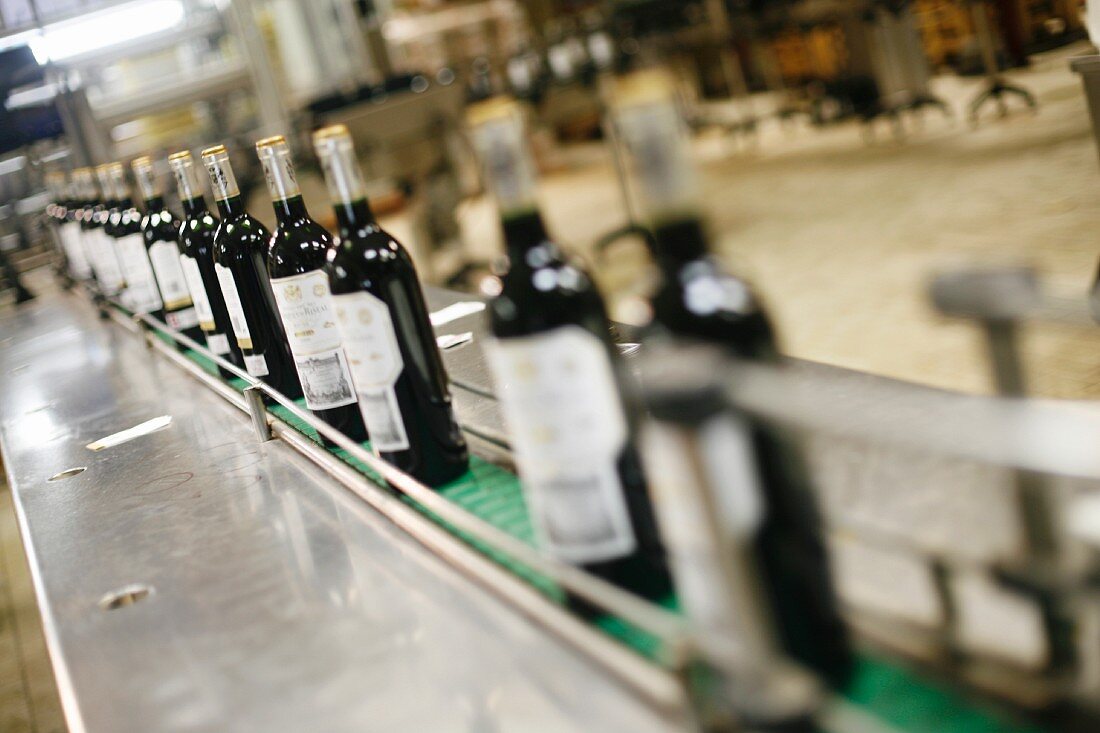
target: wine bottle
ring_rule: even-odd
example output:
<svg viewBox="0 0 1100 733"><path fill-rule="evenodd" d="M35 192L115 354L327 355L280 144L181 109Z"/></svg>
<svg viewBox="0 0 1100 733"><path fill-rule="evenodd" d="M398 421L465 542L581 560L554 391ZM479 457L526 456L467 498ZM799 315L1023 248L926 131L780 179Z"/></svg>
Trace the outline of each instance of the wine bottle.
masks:
<svg viewBox="0 0 1100 733"><path fill-rule="evenodd" d="M75 249L81 252L75 257L82 257L87 266L86 277L80 279L88 282L94 282L95 276L91 261L88 257L88 251L84 241L84 234L82 230L83 214L85 203L83 184L80 177L80 168L75 168L70 172L68 188L70 203L65 220L75 226L69 230L70 241Z"/></svg>
<svg viewBox="0 0 1100 733"><path fill-rule="evenodd" d="M113 205L104 226L104 232L113 239L125 282L125 287L121 295L123 304L135 313L148 313L163 320L163 303L142 234L141 215L134 205L122 163L115 162L105 166L106 185L111 191Z"/></svg>
<svg viewBox="0 0 1100 733"><path fill-rule="evenodd" d="M98 289L98 278L90 244L90 237L86 229L86 221L91 215L94 210L96 195L94 181L89 168L76 168L72 173L71 177L73 194L75 202L70 218L77 226L74 237L84 255L84 259L88 264L90 275L86 280Z"/></svg>
<svg viewBox="0 0 1100 733"><path fill-rule="evenodd" d="M97 189L97 171L87 168L79 170L85 191L85 205L82 210L83 217L81 225L86 251L94 271L97 288L102 296L110 298L117 297L123 289L125 282L112 239L103 230L104 224L109 215L112 202L108 201L109 192L101 186Z"/></svg>
<svg viewBox="0 0 1100 733"><path fill-rule="evenodd" d="M157 179L152 161L147 155L132 160L131 165L145 211L140 222L140 229L144 245L161 295L165 322L171 328L198 342L203 342L203 333L199 326L199 318L187 285L180 261L180 252L177 242L181 223L166 207L161 189ZM186 351L187 347L178 343L180 351Z"/></svg>
<svg viewBox="0 0 1100 733"><path fill-rule="evenodd" d="M486 348L527 501L542 546L552 554L655 601L669 593L670 581L643 472L634 445L634 422L623 403L626 374L609 336L609 324L602 298L587 273L567 257L546 232L536 201L536 175L527 148L521 110L512 99L498 98L473 106L469 113L474 141L502 216L509 268L502 277L500 294L491 301L489 310L493 340ZM584 613L585 604L574 603Z"/></svg>
<svg viewBox="0 0 1100 733"><path fill-rule="evenodd" d="M367 433L359 408L333 305L324 265L333 242L330 234L309 216L297 182L288 144L281 135L257 141L256 150L264 172L278 223L269 243L267 265L275 300L308 408L317 416L356 441L366 441Z"/></svg>
<svg viewBox="0 0 1100 733"><path fill-rule="evenodd" d="M617 82L613 107L618 134L628 150L642 204L653 234L654 257L662 278L653 299L652 338L689 338L720 345L739 357L776 364L780 355L769 316L746 282L728 273L711 253L706 228L700 212L687 132L676 104L673 82L664 72L644 70ZM800 452L788 436L772 426L735 412L732 435L753 459L741 466L742 475L721 477L730 485L755 487L765 506L754 530L755 555L775 617L777 632L787 652L837 685L843 684L852 670L852 652L831 583L831 574L816 499ZM745 517L729 517L731 527L745 523Z"/></svg>
<svg viewBox="0 0 1100 733"><path fill-rule="evenodd" d="M219 145L202 151L201 157L208 173L221 220L214 237L213 250L214 269L247 373L263 380L286 397L296 399L302 396L301 385L290 357L267 271L267 248L271 234L264 225L245 211L243 201L224 146Z"/></svg>
<svg viewBox="0 0 1100 733"><path fill-rule="evenodd" d="M81 239L80 225L75 216L79 202L75 194L76 188L75 181L66 182L64 173L58 171L51 175L50 182L53 201L49 214L58 245L65 259L67 276L75 281L88 280L91 276L91 268L86 258Z"/></svg>
<svg viewBox="0 0 1100 733"><path fill-rule="evenodd" d="M60 232L60 226L64 219L65 210L63 188L64 184L63 175L58 171L48 171L45 175L45 185L49 198L44 210L46 226L53 244L53 251L59 256L61 265L58 269L59 274L69 274L70 266Z"/></svg>
<svg viewBox="0 0 1100 733"><path fill-rule="evenodd" d="M234 335L223 295L214 269L213 246L219 220L207 207L192 156L188 150L169 155L169 165L175 178L185 217L178 232L178 239L181 267L209 350L241 369L245 368L240 348ZM227 379L233 378L231 373L219 368L221 375Z"/></svg>
<svg viewBox="0 0 1100 733"><path fill-rule="evenodd" d="M91 265L88 259L78 216L78 211L82 204L78 182L73 178L69 182L66 188L66 198L64 202L65 209L60 220L59 231L70 267L70 272L74 279L81 281L89 281L93 275Z"/></svg>
<svg viewBox="0 0 1100 733"><path fill-rule="evenodd" d="M468 469L468 448L455 418L446 374L414 264L405 248L377 224L369 205L363 180L349 132L342 124L316 131L312 140L324 173L339 229L335 245L329 250L326 270L359 404L375 454L429 486L440 486L463 475Z"/></svg>

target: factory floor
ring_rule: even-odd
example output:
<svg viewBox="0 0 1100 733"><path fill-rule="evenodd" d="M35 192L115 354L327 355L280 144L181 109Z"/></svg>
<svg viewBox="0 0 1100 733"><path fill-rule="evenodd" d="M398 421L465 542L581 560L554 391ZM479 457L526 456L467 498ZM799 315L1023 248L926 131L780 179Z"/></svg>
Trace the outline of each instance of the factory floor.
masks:
<svg viewBox="0 0 1100 733"><path fill-rule="evenodd" d="M1018 111L1005 119L986 118L976 130L964 123L965 106L983 83L978 79L937 78L934 89L957 111L953 122L929 110L921 126L909 119L905 140L896 140L884 122L869 143L855 124L819 130L801 126L786 130L769 121L753 145L721 135L706 135L696 144L703 166L705 204L721 254L756 284L774 314L787 354L952 389L990 391L990 382L977 331L970 325L944 321L930 307L926 289L932 273L974 264L1032 264L1055 293L1081 298L1092 281L1100 254L1100 166L1079 78L1068 70L1068 57L1089 51L1083 44L1037 57L1030 69L1009 76L1035 93L1042 107L1037 115ZM64 727L7 489L0 485L0 732L61 731ZM566 245L591 258L596 237L624 223L625 217L606 150L595 144L569 147L543 156L554 172L544 178L543 199L549 226ZM1033 393L1064 398L1100 397L1100 329L1044 327L1026 332L1025 355ZM596 271L619 317L634 318L640 259L634 249L615 249ZM483 200L464 203L458 216L472 257L489 259L500 250L492 205ZM408 226L407 215L384 221L401 239Z"/></svg>
<svg viewBox="0 0 1100 733"><path fill-rule="evenodd" d="M984 83L978 78L940 77L933 88L956 112L952 121L929 109L920 120L906 119L906 139L897 142L886 120L876 124L874 142L867 142L855 123L819 130L806 125L788 131L769 121L753 146L721 134L705 135L695 145L703 167L703 199L721 255L756 285L774 314L787 354L951 389L988 393L992 385L976 328L938 318L926 292L933 273L971 265L1032 264L1052 292L1080 299L1086 293L1100 260L1100 165L1079 77L1068 69L1068 57L1091 51L1085 43L1035 57L1029 70L1008 75L1038 96L1040 113L1031 115L1010 99L1012 114L1003 120L989 107L976 130L965 122L965 108ZM604 145L573 146L543 158L560 170L544 178L542 199L550 230L568 247L588 256L597 237L627 221ZM1026 361L1033 393L1068 398L1100 397L1100 331L1044 326L1026 333ZM636 252L627 245L593 268L612 298L638 285ZM465 206L460 217L468 243L476 242L486 258L498 251L491 204L476 202ZM629 299L615 304L627 321L633 313Z"/></svg>

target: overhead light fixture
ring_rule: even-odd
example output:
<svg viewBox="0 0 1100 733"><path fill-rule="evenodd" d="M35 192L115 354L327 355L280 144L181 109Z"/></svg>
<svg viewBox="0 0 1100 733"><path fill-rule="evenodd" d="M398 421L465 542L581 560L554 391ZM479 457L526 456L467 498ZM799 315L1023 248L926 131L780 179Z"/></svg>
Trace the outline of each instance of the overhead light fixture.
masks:
<svg viewBox="0 0 1100 733"><path fill-rule="evenodd" d="M126 43L147 36L173 29L182 23L185 17L185 9L182 0L139 0L135 2L44 26L40 34L27 40L39 65L49 61L58 62Z"/></svg>

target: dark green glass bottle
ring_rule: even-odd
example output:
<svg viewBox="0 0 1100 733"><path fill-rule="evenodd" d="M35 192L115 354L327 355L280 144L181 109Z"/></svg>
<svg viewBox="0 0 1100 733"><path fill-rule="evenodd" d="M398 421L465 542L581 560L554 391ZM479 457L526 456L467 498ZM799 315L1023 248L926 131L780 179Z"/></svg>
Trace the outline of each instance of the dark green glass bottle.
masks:
<svg viewBox="0 0 1100 733"><path fill-rule="evenodd" d="M113 239L106 234L104 227L109 218L111 209L117 205L111 198L111 191L106 187L109 180L105 166L98 166L95 170L83 169L87 200L83 212L82 230L88 255L94 270L97 288L102 296L109 298L118 297L125 285L125 280L115 248ZM97 189L97 178L100 184Z"/></svg>
<svg viewBox="0 0 1100 733"><path fill-rule="evenodd" d="M727 272L713 256L699 207L687 133L676 105L671 81L661 72L640 72L618 83L614 117L619 137L628 148L642 202L654 236L653 253L662 277L653 299L652 338L684 338L717 344L740 357L767 363L778 363L779 352L770 319L748 284ZM811 481L800 451L787 434L746 415L733 415L734 439L743 442L756 461L742 467L739 490L754 484L765 506L753 532L754 554L773 613L775 630L786 652L839 687L849 678L853 664L851 647L834 592L821 519ZM746 517L730 517L731 527L745 523ZM731 471L717 481L739 482Z"/></svg>
<svg viewBox="0 0 1100 733"><path fill-rule="evenodd" d="M670 593L670 581L649 495L634 443L634 422L621 397L628 379L609 334L609 324L602 298L587 273L568 258L546 232L536 204L534 167L528 153L522 111L513 100L499 98L471 107L470 120L476 145L502 216L508 263L499 295L491 301L489 312L494 340L487 350L527 501L543 547L554 555L654 601ZM583 603L574 604L581 612L588 612Z"/></svg>
<svg viewBox="0 0 1100 733"><path fill-rule="evenodd" d="M96 290L101 290L99 274L99 266L96 259L96 251L93 245L97 235L92 232L92 217L98 202L98 198L93 171L89 168L84 167L75 169L72 174L74 193L77 202L72 217L78 228L78 240L89 266L91 276L88 281Z"/></svg>
<svg viewBox="0 0 1100 733"><path fill-rule="evenodd" d="M339 227L337 242L329 251L326 269L359 403L376 454L429 486L440 486L466 473L468 466L467 446L455 418L446 374L414 264L406 249L378 225L371 211L350 135L343 125L323 129L314 134L314 146L325 175Z"/></svg>
<svg viewBox="0 0 1100 733"><path fill-rule="evenodd" d="M215 235L213 249L214 268L246 370L253 377L261 379L285 396L294 399L302 397L302 389L292 362L277 310L267 271L267 248L271 234L263 224L247 213L224 146L219 145L202 151L203 162L208 172L221 220Z"/></svg>
<svg viewBox="0 0 1100 733"><path fill-rule="evenodd" d="M169 327L200 343L204 341L196 310L182 269L178 244L179 220L166 208L160 185L157 180L152 160L147 155L132 160L131 166L145 210L140 223L140 229L149 260L152 266L163 304L164 320ZM187 347L179 343L180 350L186 351Z"/></svg>
<svg viewBox="0 0 1100 733"><path fill-rule="evenodd" d="M269 244L267 265L275 300L308 408L323 420L356 441L366 441L367 433L359 407L333 306L328 280L324 266L333 243L331 235L310 217L298 186L288 144L281 135L256 142L256 150L264 171L278 224Z"/></svg>
<svg viewBox="0 0 1100 733"><path fill-rule="evenodd" d="M110 192L112 202L103 225L103 232L112 239L125 284L120 296L123 305L135 313L147 313L163 320L163 304L141 232L141 216L134 205L123 164L116 162L103 167L102 187Z"/></svg>
<svg viewBox="0 0 1100 733"><path fill-rule="evenodd" d="M193 158L188 150L169 155L169 165L176 180L178 192L184 212L184 218L177 233L181 266L207 347L214 354L225 359L240 369L245 368L240 348L234 335L225 303L214 267L213 254L214 240L220 221L207 207ZM222 376L229 379L233 374L220 369Z"/></svg>

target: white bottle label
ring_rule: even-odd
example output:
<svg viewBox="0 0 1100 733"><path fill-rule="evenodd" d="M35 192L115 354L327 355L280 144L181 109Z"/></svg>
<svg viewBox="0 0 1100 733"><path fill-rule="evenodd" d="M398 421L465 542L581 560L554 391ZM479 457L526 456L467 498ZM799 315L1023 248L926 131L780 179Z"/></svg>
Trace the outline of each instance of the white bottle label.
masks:
<svg viewBox="0 0 1100 733"><path fill-rule="evenodd" d="M606 561L629 554L637 546L616 464L629 435L624 411L606 346L595 336L579 326L569 326L529 337L493 341L487 350L516 459L536 528L545 548L557 557L575 563Z"/></svg>
<svg viewBox="0 0 1100 733"><path fill-rule="evenodd" d="M149 248L149 256L166 310L176 310L191 305L192 301L180 262L178 246L174 242L164 241L159 241L152 244Z"/></svg>
<svg viewBox="0 0 1100 733"><path fill-rule="evenodd" d="M100 227L86 231L88 247L100 286L108 296L119 293L125 283L123 275L112 239Z"/></svg>
<svg viewBox="0 0 1100 733"><path fill-rule="evenodd" d="M160 309L162 303L143 239L141 234L132 234L116 239L115 241L126 284L126 296L130 307L136 312L145 313Z"/></svg>
<svg viewBox="0 0 1100 733"><path fill-rule="evenodd" d="M376 453L408 450L410 446L406 428L395 393L394 387L404 368L403 361L389 309L382 300L367 292L333 296L335 310L356 391L359 396L360 407L370 436L372 447Z"/></svg>
<svg viewBox="0 0 1100 733"><path fill-rule="evenodd" d="M731 539L739 548L747 545L758 530L764 511L749 423L739 417L722 414L699 426L695 442L680 428L649 420L642 432L642 448L652 496L662 538L665 542L680 601L693 624L703 631L717 651L753 642L752 630L754 619L746 618L744 610L724 594L715 592L714 578L723 573L725 539ZM702 482L721 487L711 514L694 489ZM715 517L720 523L721 539L711 537L710 526Z"/></svg>
<svg viewBox="0 0 1100 733"><path fill-rule="evenodd" d="M230 353L230 344L226 335L222 334L208 334L206 339L208 348L211 352L217 355L225 355Z"/></svg>
<svg viewBox="0 0 1100 733"><path fill-rule="evenodd" d="M58 232L65 255L68 260L72 276L78 279L87 279L92 272L81 240L80 224L74 221L65 223L59 227Z"/></svg>
<svg viewBox="0 0 1100 733"><path fill-rule="evenodd" d="M230 269L220 264L215 263L214 267L227 308L233 330L240 348L248 351L253 348L250 331L233 273Z"/></svg>
<svg viewBox="0 0 1100 733"><path fill-rule="evenodd" d="M187 285L199 320L199 324L203 331L208 333L217 330L212 309L198 263L194 258L180 253L179 263Z"/></svg>
<svg viewBox="0 0 1100 733"><path fill-rule="evenodd" d="M196 327L199 323L197 312L193 307L187 307L176 311L171 311L166 313L166 322L168 326L175 330L180 331Z"/></svg>
<svg viewBox="0 0 1100 733"><path fill-rule="evenodd" d="M269 371L265 357L261 354L256 354L252 355L243 355L247 373L251 376L256 377L268 376Z"/></svg>
<svg viewBox="0 0 1100 733"><path fill-rule="evenodd" d="M333 307L327 276L321 269L307 273L271 280L276 302L303 389L306 403L311 410L324 410L356 403L356 398Z"/></svg>

